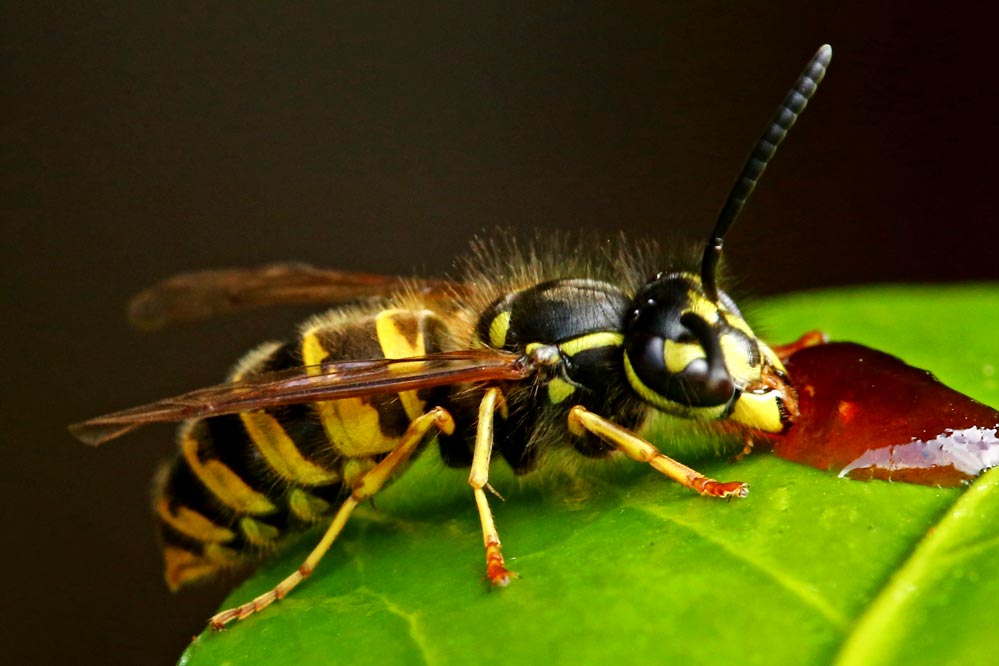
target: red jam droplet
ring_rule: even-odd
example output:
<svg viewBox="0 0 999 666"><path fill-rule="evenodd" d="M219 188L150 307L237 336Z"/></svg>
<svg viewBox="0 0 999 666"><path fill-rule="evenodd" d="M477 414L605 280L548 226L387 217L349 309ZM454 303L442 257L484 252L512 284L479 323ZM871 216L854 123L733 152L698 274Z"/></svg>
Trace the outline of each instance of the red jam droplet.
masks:
<svg viewBox="0 0 999 666"><path fill-rule="evenodd" d="M881 479L950 487L968 482L989 468L999 464L999 412L942 384L930 372L909 366L894 356L854 343L828 343L798 349L786 361L787 370L798 392L800 414L786 434L775 437L773 452L782 458L857 479Z"/></svg>

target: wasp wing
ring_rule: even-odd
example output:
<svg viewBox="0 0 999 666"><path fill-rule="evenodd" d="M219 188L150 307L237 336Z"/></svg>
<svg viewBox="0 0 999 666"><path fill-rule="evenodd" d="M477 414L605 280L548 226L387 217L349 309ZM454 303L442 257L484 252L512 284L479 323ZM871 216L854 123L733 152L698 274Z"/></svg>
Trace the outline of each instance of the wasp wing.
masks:
<svg viewBox="0 0 999 666"><path fill-rule="evenodd" d="M197 271L176 275L145 289L134 297L129 306L129 319L135 327L145 330L155 330L172 324L206 318L216 315L250 308L281 304L304 303L336 304L385 295L404 290L414 291L431 300L445 300L460 295L467 287L461 283L445 280L414 279L395 276L321 269L302 263L276 263L253 267Z"/></svg>
<svg viewBox="0 0 999 666"><path fill-rule="evenodd" d="M395 393L463 383L521 380L531 375L530 363L517 354L495 350L477 350L438 353L421 357L329 362L319 365L259 374L234 382L209 387L71 425L70 432L84 443L98 445L126 434L147 424L180 421L290 405L384 393Z"/></svg>

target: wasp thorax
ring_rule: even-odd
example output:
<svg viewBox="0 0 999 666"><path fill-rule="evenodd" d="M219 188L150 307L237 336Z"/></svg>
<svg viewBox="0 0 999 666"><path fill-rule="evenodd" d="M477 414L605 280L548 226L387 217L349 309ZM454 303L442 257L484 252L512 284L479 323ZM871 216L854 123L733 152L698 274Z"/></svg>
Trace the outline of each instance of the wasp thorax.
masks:
<svg viewBox="0 0 999 666"><path fill-rule="evenodd" d="M718 306L705 296L697 278L685 273L660 276L646 284L635 297L625 324L625 360L628 377L632 386L644 399L661 408L708 408L728 405L735 396L736 386L726 364L719 330L725 323Z"/></svg>

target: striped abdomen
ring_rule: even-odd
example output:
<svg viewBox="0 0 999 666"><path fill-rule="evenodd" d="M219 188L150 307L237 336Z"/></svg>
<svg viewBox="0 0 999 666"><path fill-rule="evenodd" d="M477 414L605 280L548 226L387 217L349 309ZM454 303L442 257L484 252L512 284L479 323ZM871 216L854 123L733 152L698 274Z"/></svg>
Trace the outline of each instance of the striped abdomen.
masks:
<svg viewBox="0 0 999 666"><path fill-rule="evenodd" d="M410 422L426 409L425 397L409 391L395 396L372 396L227 415L183 423L179 432L180 453L156 491L155 508L162 531L167 583L174 588L274 550L288 534L330 517L353 480L392 450ZM317 365L327 359L403 358L439 351L445 332L442 323L432 312L394 309L367 316L347 317L334 312L308 321L295 342L266 344L244 356L230 376L230 380L270 371Z"/></svg>

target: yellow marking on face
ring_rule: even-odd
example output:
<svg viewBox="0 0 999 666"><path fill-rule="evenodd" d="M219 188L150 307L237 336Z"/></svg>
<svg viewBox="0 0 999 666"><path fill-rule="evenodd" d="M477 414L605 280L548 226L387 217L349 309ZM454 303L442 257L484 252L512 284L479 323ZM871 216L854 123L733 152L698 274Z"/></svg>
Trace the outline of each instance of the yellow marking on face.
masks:
<svg viewBox="0 0 999 666"><path fill-rule="evenodd" d="M427 349L420 321L413 313L398 308L381 311L376 317L376 335L384 357L390 359L409 358L426 355ZM426 411L426 403L419 398L416 391L407 391L398 394L405 412L410 420L415 419ZM403 325L405 322L412 331L412 339L406 335ZM405 364L409 368L411 364Z"/></svg>
<svg viewBox="0 0 999 666"><path fill-rule="evenodd" d="M330 504L324 500L296 487L289 495L288 505L291 510L299 519L308 522L317 522L327 517L332 508Z"/></svg>
<svg viewBox="0 0 999 666"><path fill-rule="evenodd" d="M316 402L315 406L328 438L336 450L349 457L354 457L390 451L395 448L397 440L385 437L381 432L379 412L370 404L359 398L344 399ZM312 329L303 335L302 346L303 363L307 366L317 366L330 355ZM309 367L308 372L312 375L320 374L321 369L317 367Z"/></svg>
<svg viewBox="0 0 999 666"><path fill-rule="evenodd" d="M156 505L156 511L159 517L168 525L179 532L198 541L209 543L218 543L230 541L236 536L234 532L216 524L198 512L183 506L177 507L176 511L171 511L169 501L165 498L161 498Z"/></svg>
<svg viewBox="0 0 999 666"><path fill-rule="evenodd" d="M252 488L227 466L216 460L201 461L198 455L199 442L188 433L182 437L182 453L192 471L219 500L236 512L259 515L274 512L277 508L267 497Z"/></svg>
<svg viewBox="0 0 999 666"><path fill-rule="evenodd" d="M689 303L685 309L685 312L691 312L698 315L709 324L713 325L717 324L719 317L719 310L717 305L703 296L694 291L688 291L688 297Z"/></svg>
<svg viewBox="0 0 999 666"><path fill-rule="evenodd" d="M575 391L575 387L570 383L561 378L556 377L550 381L547 386L548 397L550 404L559 404L572 395Z"/></svg>
<svg viewBox="0 0 999 666"><path fill-rule="evenodd" d="M239 415L250 438L269 465L282 479L306 486L327 484L339 480L339 474L334 470L328 470L304 458L295 443L287 434L277 419L263 411L242 412Z"/></svg>
<svg viewBox="0 0 999 666"><path fill-rule="evenodd" d="M671 403L676 406L668 410L662 410L673 414L673 415L692 420L717 420L722 418L728 407L727 403L715 406L693 406Z"/></svg>
<svg viewBox="0 0 999 666"><path fill-rule="evenodd" d="M165 579L170 591L176 591L181 587L189 583L209 577L217 573L221 567L218 564L184 549L171 546L166 546L163 551L165 568Z"/></svg>
<svg viewBox="0 0 999 666"><path fill-rule="evenodd" d="M511 315L511 311L503 311L494 318L490 324L488 333L489 335L489 341L492 346L496 348L501 348L505 346L510 324Z"/></svg>
<svg viewBox="0 0 999 666"><path fill-rule="evenodd" d="M734 406L730 419L752 428L767 432L781 432L783 428L778 400L780 395L778 391L768 391L762 394L750 393L744 393L740 395Z"/></svg>
<svg viewBox="0 0 999 666"><path fill-rule="evenodd" d="M769 361L770 365L778 370L782 373L786 374L787 372L780 359L776 353L766 344L761 341L757 341L761 352L765 358Z"/></svg>
<svg viewBox="0 0 999 666"><path fill-rule="evenodd" d="M632 389L641 398L661 411L673 415L696 420L712 420L720 418L727 408L726 404L705 407L691 406L673 401L657 393L642 382L635 372L627 353L625 353L624 360L625 374Z"/></svg>
<svg viewBox="0 0 999 666"><path fill-rule="evenodd" d="M621 346L623 342L623 334L615 332L598 332L581 336L559 344L559 348L562 353L571 357L583 351L596 348L613 346L616 347Z"/></svg>
<svg viewBox="0 0 999 666"><path fill-rule="evenodd" d="M741 387L759 380L762 367L751 365L744 339L731 333L720 337L719 341L722 349L725 366L735 385Z"/></svg>
<svg viewBox="0 0 999 666"><path fill-rule="evenodd" d="M275 527L261 522L248 517L243 517L239 522L240 528L250 543L259 546L272 546L276 540L280 537L280 531Z"/></svg>
<svg viewBox="0 0 999 666"><path fill-rule="evenodd" d="M755 339L755 335L746 321L741 317L731 312L725 313L725 320L731 327L739 330L746 334L751 339Z"/></svg>
<svg viewBox="0 0 999 666"><path fill-rule="evenodd" d="M665 340L664 345L664 355L666 370L671 374L678 374L684 371L688 366L692 362L699 359L707 359L703 348L698 342L677 342L670 340Z"/></svg>

